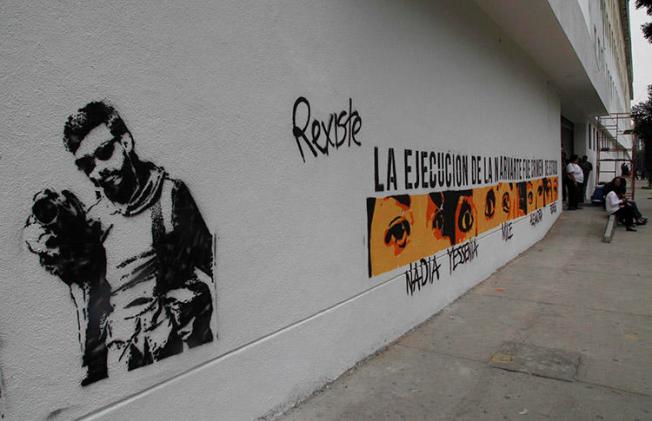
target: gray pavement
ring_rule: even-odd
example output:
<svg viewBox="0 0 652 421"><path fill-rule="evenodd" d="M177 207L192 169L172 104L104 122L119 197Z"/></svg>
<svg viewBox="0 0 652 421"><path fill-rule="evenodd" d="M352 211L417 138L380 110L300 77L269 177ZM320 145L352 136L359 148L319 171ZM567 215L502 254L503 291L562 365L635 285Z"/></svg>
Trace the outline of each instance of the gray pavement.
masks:
<svg viewBox="0 0 652 421"><path fill-rule="evenodd" d="M600 242L607 216L603 210L589 205L582 210L563 213L546 238L512 261L458 300L375 356L346 373L334 382L276 420L540 420L652 420L652 224L631 233L618 225L612 244ZM638 189L636 200L643 214L652 217L652 191Z"/></svg>

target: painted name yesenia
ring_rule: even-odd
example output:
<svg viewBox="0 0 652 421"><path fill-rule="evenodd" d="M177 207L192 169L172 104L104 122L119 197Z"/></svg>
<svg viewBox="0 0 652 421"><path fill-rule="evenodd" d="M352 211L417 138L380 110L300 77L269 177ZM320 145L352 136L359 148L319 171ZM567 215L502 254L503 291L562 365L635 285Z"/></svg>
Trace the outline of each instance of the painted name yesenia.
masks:
<svg viewBox="0 0 652 421"><path fill-rule="evenodd" d="M341 111L328 114L326 119L322 120L312 118L310 102L304 97L298 97L294 103L292 115L292 121L293 127L292 132L303 161L305 162L304 150L302 145L306 146L309 152L316 158L319 154L328 155L330 150L344 147L361 146L361 141L355 136L361 131L362 119L358 111L354 109L352 99L348 99L348 108Z"/></svg>

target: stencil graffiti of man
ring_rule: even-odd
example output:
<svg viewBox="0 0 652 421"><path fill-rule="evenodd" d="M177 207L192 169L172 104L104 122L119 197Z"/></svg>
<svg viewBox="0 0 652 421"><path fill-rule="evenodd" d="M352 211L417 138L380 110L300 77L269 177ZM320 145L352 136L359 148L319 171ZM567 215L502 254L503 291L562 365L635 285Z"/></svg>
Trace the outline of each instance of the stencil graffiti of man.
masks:
<svg viewBox="0 0 652 421"><path fill-rule="evenodd" d="M32 211L26 225L26 239L29 249L38 255L42 266L68 284L78 313L83 360L87 373L82 386L107 377L110 371L122 367L131 370L214 340L210 325L213 309L212 237L188 189L181 181L170 178L163 169L140 159L134 149L134 139L116 110L105 102L91 102L69 117L64 128L64 145L74 156L77 167L86 174L97 190L98 201L86 209L72 192L45 190L35 196Z"/></svg>

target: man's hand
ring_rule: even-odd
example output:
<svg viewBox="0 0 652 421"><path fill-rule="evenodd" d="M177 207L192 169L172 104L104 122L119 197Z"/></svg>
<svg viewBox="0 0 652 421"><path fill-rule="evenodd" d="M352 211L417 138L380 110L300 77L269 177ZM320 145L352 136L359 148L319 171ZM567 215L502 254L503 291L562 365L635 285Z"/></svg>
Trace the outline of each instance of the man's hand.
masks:
<svg viewBox="0 0 652 421"><path fill-rule="evenodd" d="M166 304L175 323L178 328L177 332L183 341L187 340L192 332L192 322L194 319L194 310L193 305L198 297L198 293L187 288L178 288L167 292L165 299Z"/></svg>
<svg viewBox="0 0 652 421"><path fill-rule="evenodd" d="M67 284L87 282L92 279L99 279L106 269L106 261L101 239L101 230L97 222L87 220L86 213L83 205L74 194L66 190L59 192L47 189L35 195L32 207L32 214L28 217L24 232L25 241L30 251L38 255L40 263L47 271L59 277Z"/></svg>
<svg viewBox="0 0 652 421"><path fill-rule="evenodd" d="M165 296L165 305L175 324L177 333L181 339L191 347L211 341L213 338L210 326L210 320L212 313L212 297L208 285L199 279L188 283L183 287L168 291Z"/></svg>
<svg viewBox="0 0 652 421"><path fill-rule="evenodd" d="M57 234L49 227L38 222L34 216L31 214L26 223L24 231L24 238L27 245L28 249L39 257L41 265L49 272L57 276L60 276L61 271L57 264L61 262L61 251L59 245L59 240Z"/></svg>

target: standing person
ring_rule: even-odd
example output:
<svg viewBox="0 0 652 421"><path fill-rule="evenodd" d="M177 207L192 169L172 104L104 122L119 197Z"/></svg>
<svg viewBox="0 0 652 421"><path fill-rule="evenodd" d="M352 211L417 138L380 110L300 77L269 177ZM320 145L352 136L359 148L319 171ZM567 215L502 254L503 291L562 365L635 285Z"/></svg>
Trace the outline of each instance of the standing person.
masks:
<svg viewBox="0 0 652 421"><path fill-rule="evenodd" d="M82 386L109 376L109 370L119 369L132 370L214 340L210 324L213 307L212 237L188 189L183 182L172 178L160 167L140 159L134 148L134 139L116 110L106 102L91 102L69 117L65 124L63 138L66 149L74 156L76 165L96 187L97 202L86 209L73 193L66 190L60 193L47 189L35 196L31 215L26 223L26 238L29 249L38 255L42 266L68 284L77 312L83 365L87 370Z"/></svg>
<svg viewBox="0 0 652 421"><path fill-rule="evenodd" d="M629 176L630 172L630 170L628 165L626 162L623 162L622 166L621 164L621 174L624 178L625 177Z"/></svg>
<svg viewBox="0 0 652 421"><path fill-rule="evenodd" d="M563 201L567 201L568 179L568 175L566 169L566 168L568 164L566 152L562 150L561 155L562 171L562 193Z"/></svg>
<svg viewBox="0 0 652 421"><path fill-rule="evenodd" d="M581 193L581 187L584 180L582 169L579 164L579 157L575 154L571 156L570 161L566 167L566 171L568 175L568 210L577 210L578 208L579 197Z"/></svg>
<svg viewBox="0 0 652 421"><path fill-rule="evenodd" d="M586 193L587 185L589 180L589 176L593 168L592 164L588 161L588 157L584 154L580 163L580 167L582 168L584 180L582 184L582 189L580 203L584 203L586 197Z"/></svg>

